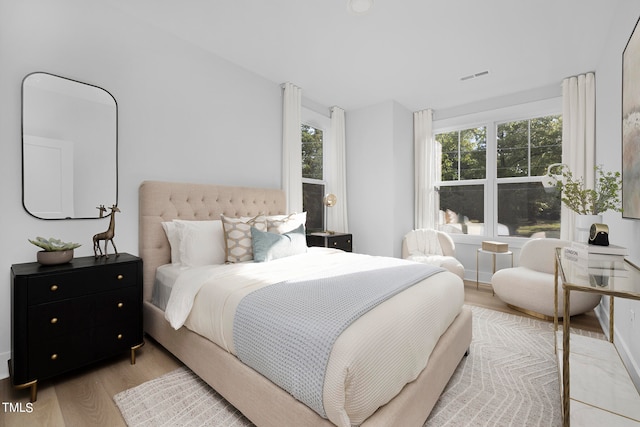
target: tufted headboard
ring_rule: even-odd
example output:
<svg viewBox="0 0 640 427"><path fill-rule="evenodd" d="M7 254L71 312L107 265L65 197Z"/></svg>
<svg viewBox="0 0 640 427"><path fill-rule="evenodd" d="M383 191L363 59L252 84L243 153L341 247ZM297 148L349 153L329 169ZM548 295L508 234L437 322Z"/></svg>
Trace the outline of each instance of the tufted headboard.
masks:
<svg viewBox="0 0 640 427"><path fill-rule="evenodd" d="M156 269L160 266L170 262L170 246L160 222L176 219L191 220L211 220L220 219L221 214L228 216L254 216L262 213L266 215L284 214L286 208L285 193L279 189L258 188L152 181L144 181L139 187L139 254L143 261L143 278L144 288L143 295L145 302L151 299Z"/></svg>

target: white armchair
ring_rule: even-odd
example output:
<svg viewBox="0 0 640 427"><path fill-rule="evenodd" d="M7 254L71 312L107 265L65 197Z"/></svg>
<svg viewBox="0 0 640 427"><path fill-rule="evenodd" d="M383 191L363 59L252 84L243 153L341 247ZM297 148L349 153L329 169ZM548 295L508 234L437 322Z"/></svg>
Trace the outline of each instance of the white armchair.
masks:
<svg viewBox="0 0 640 427"><path fill-rule="evenodd" d="M567 246L571 243L564 240L549 238L540 238L527 241L522 247L519 258L519 266L499 270L492 276L492 284L495 294L510 307L534 316L548 319L554 317L554 284L555 248ZM571 299L570 316L577 315L589 311L598 305L600 301L600 295L582 292L573 292ZM559 317L563 317L563 309L564 299L561 285L559 285L558 293Z"/></svg>
<svg viewBox="0 0 640 427"><path fill-rule="evenodd" d="M429 229L419 229L411 231L404 236L402 244L402 258L414 261L437 266L442 267L456 274L462 279L464 279L464 267L455 257L455 244L449 235L441 231Z"/></svg>

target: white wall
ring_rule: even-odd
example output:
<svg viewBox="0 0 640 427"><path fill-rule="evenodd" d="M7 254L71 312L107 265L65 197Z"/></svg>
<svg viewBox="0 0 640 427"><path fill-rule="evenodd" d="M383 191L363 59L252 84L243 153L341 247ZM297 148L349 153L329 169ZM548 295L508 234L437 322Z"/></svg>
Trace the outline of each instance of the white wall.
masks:
<svg viewBox="0 0 640 427"><path fill-rule="evenodd" d="M596 162L603 165L605 170L621 170L622 161L621 142L622 66L622 53L640 15L640 3L635 0L622 0L620 4L602 57L596 69ZM615 298L615 341L618 349L634 379L636 386L640 388L640 302ZM640 261L640 220L623 219L620 213L604 213L603 220L609 225L611 242L628 247L631 260L638 265ZM599 306L598 315L608 325L608 300ZM631 321L631 310L635 311L635 322Z"/></svg>
<svg viewBox="0 0 640 427"><path fill-rule="evenodd" d="M35 261L36 248L26 240L37 235L54 236L84 244L76 252L79 256L92 254L91 235L106 230L107 220L57 221L36 220L23 210L21 200L21 82L25 75L35 71L45 71L103 87L117 99L119 111L119 206L122 211L116 218L116 243L119 251L137 254L138 222L138 187L141 181L151 179L274 187L279 188L281 183L281 95L279 84L269 81L129 17L101 2L81 0L32 0L10 1L0 0L0 154L1 181L0 240L0 301L0 379L7 376L7 360L10 356L10 266L14 263Z"/></svg>
<svg viewBox="0 0 640 427"><path fill-rule="evenodd" d="M396 102L389 101L376 105L347 112L346 121L347 192L349 199L349 228L353 236L354 251L374 255L399 257L401 253L401 240L403 235L413 228L413 140L412 113Z"/></svg>

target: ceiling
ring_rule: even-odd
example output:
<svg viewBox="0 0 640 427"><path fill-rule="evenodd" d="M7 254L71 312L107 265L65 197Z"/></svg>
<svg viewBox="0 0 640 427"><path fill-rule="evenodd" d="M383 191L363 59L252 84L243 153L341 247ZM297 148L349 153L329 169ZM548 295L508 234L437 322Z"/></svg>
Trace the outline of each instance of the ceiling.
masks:
<svg viewBox="0 0 640 427"><path fill-rule="evenodd" d="M276 83L291 82L302 88L304 97L325 106L337 105L348 110L394 100L413 111L427 108L444 109L498 96L559 84L564 77L595 70L605 44L619 0L376 0L372 10L363 16L347 12L345 0L109 0L110 4ZM489 74L466 80L460 78L485 71Z"/></svg>

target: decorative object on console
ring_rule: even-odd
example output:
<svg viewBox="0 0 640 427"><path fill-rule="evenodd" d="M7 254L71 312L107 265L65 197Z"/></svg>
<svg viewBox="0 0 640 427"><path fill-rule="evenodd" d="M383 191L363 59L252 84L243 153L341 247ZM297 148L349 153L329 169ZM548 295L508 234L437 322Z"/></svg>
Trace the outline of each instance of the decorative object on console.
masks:
<svg viewBox="0 0 640 427"><path fill-rule="evenodd" d="M609 246L609 241L608 236L609 232L608 225L599 223L595 223L591 225L588 243L590 244L602 246Z"/></svg>
<svg viewBox="0 0 640 427"><path fill-rule="evenodd" d="M594 188L586 188L583 178L575 178L572 173L565 165L559 164L549 165L548 174L547 175L552 186L562 193L562 202L571 210L580 215L599 215L609 210L622 212L620 194L622 184L620 172L604 172L601 165L597 165L595 169L598 175ZM550 173L552 167L561 167L562 171L561 175L554 175Z"/></svg>
<svg viewBox="0 0 640 427"><path fill-rule="evenodd" d="M622 212L620 195L622 186L621 176L620 172L604 172L601 165L594 167L597 174L595 188L587 188L583 178L575 178L566 165L562 164L553 164L548 167L547 172L548 185L555 188L561 192L561 199L565 206L577 214L575 223L576 233L574 240L581 242L588 242L591 224L603 222L601 214L609 210L617 212ZM552 168L561 167L561 174L551 174Z"/></svg>
<svg viewBox="0 0 640 427"><path fill-rule="evenodd" d="M63 264L69 262L73 259L74 249L82 245L81 244L69 242L63 242L59 239L52 238L46 239L42 237L36 237L35 240L27 239L33 244L43 249L37 253L37 262L43 265L52 265Z"/></svg>
<svg viewBox="0 0 640 427"><path fill-rule="evenodd" d="M569 246L564 248L563 253L563 258L591 268L605 268L609 270L618 269L611 263L624 263L624 259L628 255L628 251L626 247L610 244L606 246L589 244L578 242L574 242Z"/></svg>
<svg viewBox="0 0 640 427"><path fill-rule="evenodd" d="M96 234L92 237L93 242L94 254L95 258L98 258L98 252L100 253L100 257L104 256L108 258L107 248L109 241L112 244L116 258L118 255L117 249L113 240L115 233L115 212L121 212L117 205L114 205L109 208L111 211L107 216L111 217L108 229L104 232ZM99 245L101 240L105 240L105 244L104 255ZM102 217L105 210L104 205L99 205L101 206L97 208L100 210L100 217Z"/></svg>
<svg viewBox="0 0 640 427"><path fill-rule="evenodd" d="M331 207L335 206L337 202L337 198L334 194L330 193L326 195L325 195L323 199L323 205L325 206L324 223L325 227L324 228L324 232L330 234L334 234L334 232L328 230L328 208Z"/></svg>

